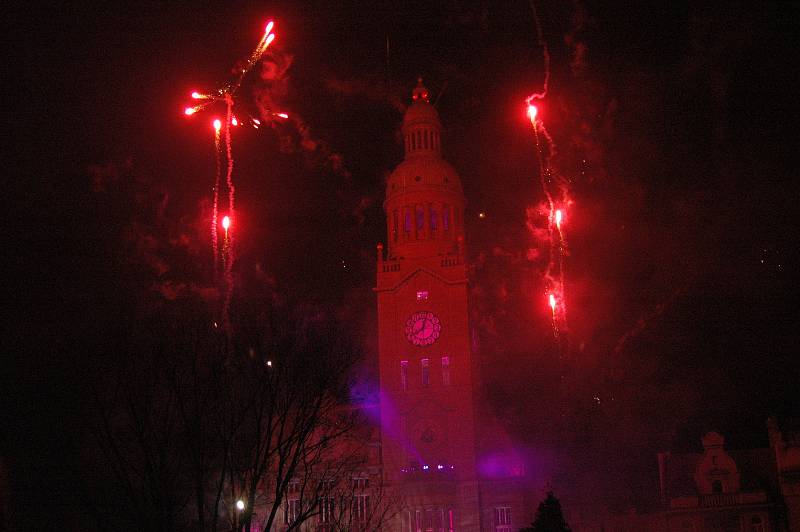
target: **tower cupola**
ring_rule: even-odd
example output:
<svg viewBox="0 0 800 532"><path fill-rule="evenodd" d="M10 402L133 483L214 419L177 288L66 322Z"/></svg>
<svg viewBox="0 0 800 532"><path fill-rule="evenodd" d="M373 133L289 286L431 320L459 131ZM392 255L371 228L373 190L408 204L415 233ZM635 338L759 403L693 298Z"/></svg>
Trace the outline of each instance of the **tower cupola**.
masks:
<svg viewBox="0 0 800 532"><path fill-rule="evenodd" d="M405 158L388 177L384 207L387 217L389 258L410 258L429 257L459 253L463 239L463 213L465 201L459 176L455 170L441 155L441 139L442 127L437 110L430 102L429 92L420 79L412 92L412 102L405 113L402 124Z"/></svg>
<svg viewBox="0 0 800 532"><path fill-rule="evenodd" d="M437 112L434 106L430 104L429 91L423 84L420 77L418 83L412 93L412 102L405 114L402 127L405 149L405 158L414 157L412 156L430 154L431 152L440 153L440 138L442 126Z"/></svg>

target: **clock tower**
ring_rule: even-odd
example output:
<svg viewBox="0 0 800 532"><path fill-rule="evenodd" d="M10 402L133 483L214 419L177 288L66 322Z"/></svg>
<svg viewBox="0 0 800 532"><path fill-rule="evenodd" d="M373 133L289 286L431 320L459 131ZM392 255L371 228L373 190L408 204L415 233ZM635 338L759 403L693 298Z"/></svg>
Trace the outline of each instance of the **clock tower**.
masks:
<svg viewBox="0 0 800 532"><path fill-rule="evenodd" d="M403 501L402 530L411 531L479 531L479 493L476 463L472 367L467 302L467 276L464 253L464 196L458 173L441 156L441 124L436 109L429 103L429 93L420 80L412 95L413 100L403 118L402 131L406 157L387 178L384 206L387 223L387 247L378 246L377 287L381 431L383 474L387 489Z"/></svg>

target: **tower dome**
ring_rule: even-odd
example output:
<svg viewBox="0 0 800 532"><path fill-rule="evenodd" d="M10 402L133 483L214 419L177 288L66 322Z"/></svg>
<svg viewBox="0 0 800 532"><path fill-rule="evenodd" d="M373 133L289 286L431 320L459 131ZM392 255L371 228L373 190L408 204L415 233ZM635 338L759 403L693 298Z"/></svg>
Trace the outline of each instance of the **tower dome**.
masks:
<svg viewBox="0 0 800 532"><path fill-rule="evenodd" d="M463 211L465 203L460 179L454 168L441 157L441 135L442 127L438 113L429 100L429 92L420 79L412 94L412 102L404 115L402 126L405 154L404 160L394 169L387 181L384 209L387 216L389 257L419 257L451 254L458 251L458 245L463 239Z"/></svg>

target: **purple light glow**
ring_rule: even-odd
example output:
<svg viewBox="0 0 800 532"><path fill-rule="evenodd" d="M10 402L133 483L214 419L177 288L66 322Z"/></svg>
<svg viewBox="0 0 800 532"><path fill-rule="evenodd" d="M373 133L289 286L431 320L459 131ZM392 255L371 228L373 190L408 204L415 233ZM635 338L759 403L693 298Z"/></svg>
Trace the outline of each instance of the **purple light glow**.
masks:
<svg viewBox="0 0 800 532"><path fill-rule="evenodd" d="M524 465L521 458L512 454L493 454L484 457L478 464L479 473L486 478L511 478L524 476Z"/></svg>

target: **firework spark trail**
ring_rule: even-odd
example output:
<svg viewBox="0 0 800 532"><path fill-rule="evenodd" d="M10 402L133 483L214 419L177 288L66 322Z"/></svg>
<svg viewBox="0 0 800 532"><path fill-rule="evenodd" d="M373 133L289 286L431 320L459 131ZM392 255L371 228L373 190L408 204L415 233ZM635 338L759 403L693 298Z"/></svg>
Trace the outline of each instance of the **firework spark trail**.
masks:
<svg viewBox="0 0 800 532"><path fill-rule="evenodd" d="M231 126L239 126L239 121L234 114L235 96L245 77L259 61L275 38L275 34L271 33L274 26L273 22L269 21L262 37L243 65L237 67L235 80L225 85L213 92L205 94L195 91L191 93L191 98L200 102L185 108L184 115L191 116L219 102L224 102L226 110L225 125L225 151L227 166L225 183L227 187L228 212L221 222L225 231L222 253L224 275L225 293L222 311L222 321L226 332L230 334L229 312L233 288L233 264L235 260L234 235L231 227L235 214L235 188L233 180L234 161L232 154L232 143ZM211 231L215 280L218 274L217 265L220 257L218 237L219 197L219 189L221 178L221 120L214 120L216 169L214 186ZM253 127L258 128L259 121L251 117ZM244 109L244 116L250 116Z"/></svg>
<svg viewBox="0 0 800 532"><path fill-rule="evenodd" d="M554 337L559 338L558 319L564 320L566 316L565 311L564 284L564 270L563 259L565 242L561 224L562 211L555 208L555 203L550 189L551 179L551 172L549 166L549 159L544 156L538 132L543 128L541 120L537 117L538 113L537 108L528 102L528 113L534 133L539 169L540 184L545 195L548 209L547 220L549 251L548 264L544 276L550 286L548 288L548 296L552 314L552 324ZM558 281L554 280L554 272L558 263L557 274ZM558 239L555 238L556 230L558 234ZM530 98L526 101L530 102Z"/></svg>
<svg viewBox="0 0 800 532"><path fill-rule="evenodd" d="M234 164L232 155L231 126L235 119L232 115L233 101L232 97L230 93L226 93L226 129L225 133L227 166L226 180L228 196L229 210L227 217L229 223L234 219L235 205L235 189L232 178ZM225 232L226 263L225 264L225 280L226 290L222 313L224 326L226 331L230 331L229 309L232 296L233 281L232 276L233 261L235 260L233 242L234 238L233 232L226 227Z"/></svg>
<svg viewBox="0 0 800 532"><path fill-rule="evenodd" d="M548 283L548 298L552 313L552 321L554 337L559 338L559 321L566 323L565 277L564 257L566 253L566 240L562 226L563 210L557 209L551 190L553 175L551 160L555 153L555 144L543 122L538 116L538 110L534 102L545 98L548 93L550 74L550 56L548 44L544 37L538 11L534 0L529 0L534 20L537 42L542 51L544 77L541 91L527 96L528 115L533 129L539 167L540 184L547 201L548 212L547 219L549 246L549 256L548 265L544 276ZM566 200L567 193L565 185L561 187L561 200ZM545 151L540 136L546 141L547 148Z"/></svg>
<svg viewBox="0 0 800 532"><path fill-rule="evenodd" d="M542 99L546 97L548 90L550 71L550 59L549 48L545 39L544 38L540 20L538 14L534 0L530 0L530 4L533 15L537 37L537 43L542 49L544 72L543 88L541 92L532 94L526 102L530 105L534 99Z"/></svg>
<svg viewBox="0 0 800 532"><path fill-rule="evenodd" d="M221 122L215 119L214 124L215 161L216 165L215 180L213 188L213 200L211 230L211 235L213 254L213 258L214 276L217 277L217 268L219 257L217 231L218 213L219 188L221 177L221 141L220 136Z"/></svg>

